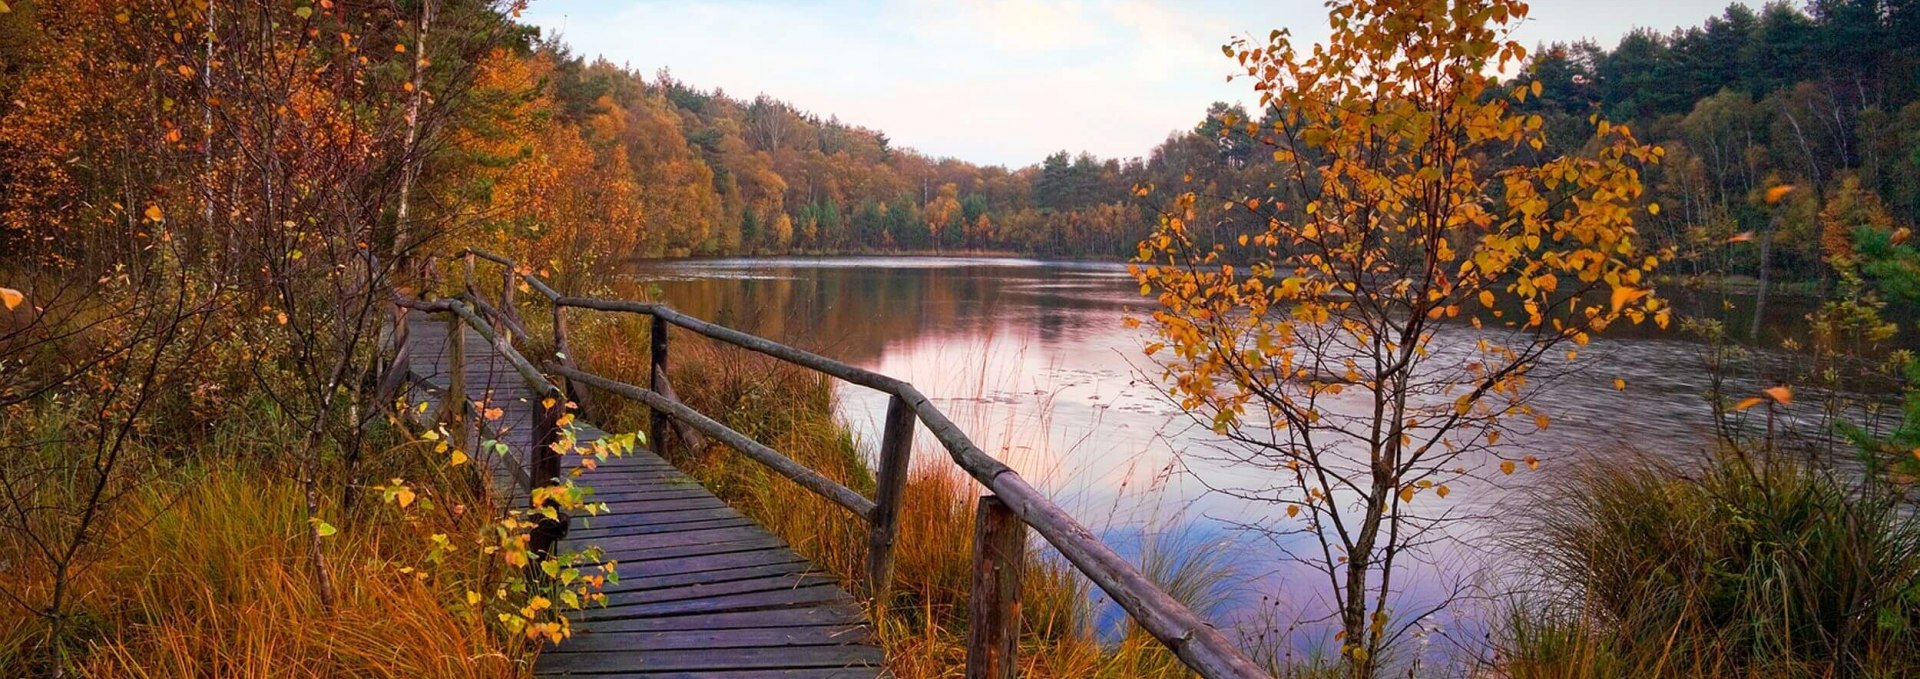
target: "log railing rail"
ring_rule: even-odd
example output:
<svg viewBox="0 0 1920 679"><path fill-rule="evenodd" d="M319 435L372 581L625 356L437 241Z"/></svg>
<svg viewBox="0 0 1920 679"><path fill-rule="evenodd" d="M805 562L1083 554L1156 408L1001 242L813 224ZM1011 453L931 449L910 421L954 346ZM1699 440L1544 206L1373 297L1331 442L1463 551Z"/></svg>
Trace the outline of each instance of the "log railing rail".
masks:
<svg viewBox="0 0 1920 679"><path fill-rule="evenodd" d="M943 446L956 466L992 493L981 498L977 513L974 589L970 605L977 628L969 640L967 677L1012 677L1016 662L1011 641L1017 637L1022 548L1026 527L1037 533L1190 668L1208 679L1267 677L1267 673L1231 644L1226 636L1167 593L1016 472L983 451L913 384L688 315L663 304L565 296L513 260L470 248L454 255L464 261L465 287L453 300L397 299L399 308L447 314L475 330L551 405L535 425L535 451L528 482L537 485L558 476L559 460L548 444L559 434L555 425L567 399L584 410L592 389L642 402L652 411L647 442L658 451L672 425L683 441L705 434L867 521L870 527L867 585L877 607L889 599L894 548L916 420ZM871 499L679 402L667 382L671 326L890 395L879 454L875 497ZM567 309L644 315L651 319L649 386L629 384L581 370L570 349ZM528 336L513 299L519 281L551 304L553 353L537 367L513 347L514 338ZM499 305L491 304L473 283L476 259L501 265ZM403 354L394 361L399 370L406 368Z"/></svg>

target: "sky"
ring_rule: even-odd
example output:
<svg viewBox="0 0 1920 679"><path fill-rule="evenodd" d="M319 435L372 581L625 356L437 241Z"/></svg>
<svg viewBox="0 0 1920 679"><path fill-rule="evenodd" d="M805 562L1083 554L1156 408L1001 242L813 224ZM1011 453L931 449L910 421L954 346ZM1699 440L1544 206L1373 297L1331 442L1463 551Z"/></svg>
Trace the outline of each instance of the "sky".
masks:
<svg viewBox="0 0 1920 679"><path fill-rule="evenodd" d="M660 0L536 0L523 16L547 35L558 34L578 55L603 58L649 75L665 67L681 82L748 100L762 92L818 115L886 132L896 147L910 147L932 156L1016 167L1036 163L1054 151L1089 152L1102 157L1140 157L1174 131L1194 127L1212 101L1255 102L1248 81L1226 82L1232 63L1219 48L1234 36L1265 36L1271 28L1290 28L1298 46L1321 41L1327 36L1322 0ZM1515 32L1524 45L1589 38L1609 47L1635 26L1665 30L1698 24L1725 9L1730 0L1533 0L1530 19Z"/></svg>

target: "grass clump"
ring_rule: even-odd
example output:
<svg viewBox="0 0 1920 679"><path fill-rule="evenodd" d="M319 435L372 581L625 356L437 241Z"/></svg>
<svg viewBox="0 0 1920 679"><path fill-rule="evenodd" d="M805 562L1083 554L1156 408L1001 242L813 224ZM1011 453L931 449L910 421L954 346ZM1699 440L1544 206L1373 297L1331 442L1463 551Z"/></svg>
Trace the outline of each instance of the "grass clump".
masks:
<svg viewBox="0 0 1920 679"><path fill-rule="evenodd" d="M1502 634L1502 664L1513 677L1766 677L1909 676L1920 670L1920 528L1903 493L1879 483L1776 458L1761 462L1729 453L1690 473L1647 462L1587 466L1569 472L1566 482L1539 494L1523 520L1519 553L1536 555L1529 565L1545 593L1513 604Z"/></svg>

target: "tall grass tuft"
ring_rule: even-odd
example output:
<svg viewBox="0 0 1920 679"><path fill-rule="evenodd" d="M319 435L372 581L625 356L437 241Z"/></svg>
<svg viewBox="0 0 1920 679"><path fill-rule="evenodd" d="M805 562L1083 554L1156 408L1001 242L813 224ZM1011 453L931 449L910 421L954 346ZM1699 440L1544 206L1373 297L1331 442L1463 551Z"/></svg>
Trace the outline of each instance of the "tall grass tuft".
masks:
<svg viewBox="0 0 1920 679"><path fill-rule="evenodd" d="M370 517L328 539L328 556L335 568L338 599L332 611L324 610L313 588L304 539L305 524L299 485L274 475L224 468L206 472L182 471L170 481L141 487L95 558L76 580L85 646L76 669L81 676L114 677L523 677L530 652L516 637L495 633L480 616L458 614L446 588L422 571L404 571L411 555L426 553L426 530L391 517ZM39 619L11 606L0 617L0 650L24 651L43 625ZM0 570L0 586L17 595L45 581L24 570L31 562ZM31 676L37 672L32 655L0 653L0 675Z"/></svg>
<svg viewBox="0 0 1920 679"><path fill-rule="evenodd" d="M1903 496L1889 487L1792 462L1725 456L1695 470L1673 470L1650 462L1587 466L1569 471L1563 483L1540 493L1521 520L1519 553L1536 555L1530 566L1546 595L1514 605L1503 629L1502 661L1511 677L1753 676L1758 677L1909 676L1920 671L1920 526Z"/></svg>

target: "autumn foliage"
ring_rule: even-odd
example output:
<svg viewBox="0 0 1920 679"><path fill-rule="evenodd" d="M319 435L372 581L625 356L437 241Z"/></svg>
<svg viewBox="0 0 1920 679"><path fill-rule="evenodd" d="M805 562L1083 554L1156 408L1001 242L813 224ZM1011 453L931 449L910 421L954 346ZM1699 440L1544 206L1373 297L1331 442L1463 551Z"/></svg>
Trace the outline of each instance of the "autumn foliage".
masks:
<svg viewBox="0 0 1920 679"><path fill-rule="evenodd" d="M1225 196L1180 193L1132 266L1144 292L1159 299L1149 325L1162 341L1146 347L1171 379L1171 397L1235 446L1233 457L1274 474L1281 490L1239 492L1286 509L1274 532L1310 532L1320 544L1302 556L1331 576L1346 657L1357 676L1371 674L1385 641L1414 614L1389 595L1409 545L1432 538L1447 505L1440 501L1494 467L1511 474L1517 465L1496 445L1503 434L1549 424L1529 403L1531 377L1542 361L1565 349L1567 358L1612 323L1667 322L1669 311L1650 291L1648 275L1661 261L1636 232L1635 218L1659 208L1642 200L1641 169L1660 160L1660 149L1639 143L1629 129L1595 118L1592 138L1576 154L1542 158L1546 137L1540 117L1514 111L1535 89L1503 87L1493 73L1527 57L1506 32L1526 15L1526 4L1509 0L1430 2L1357 0L1332 3L1330 42L1302 49L1286 31L1225 47L1273 114L1264 121L1225 119L1221 134L1253 139L1281 165L1283 179L1264 191ZM1195 222L1201 203L1222 204L1226 218Z"/></svg>

